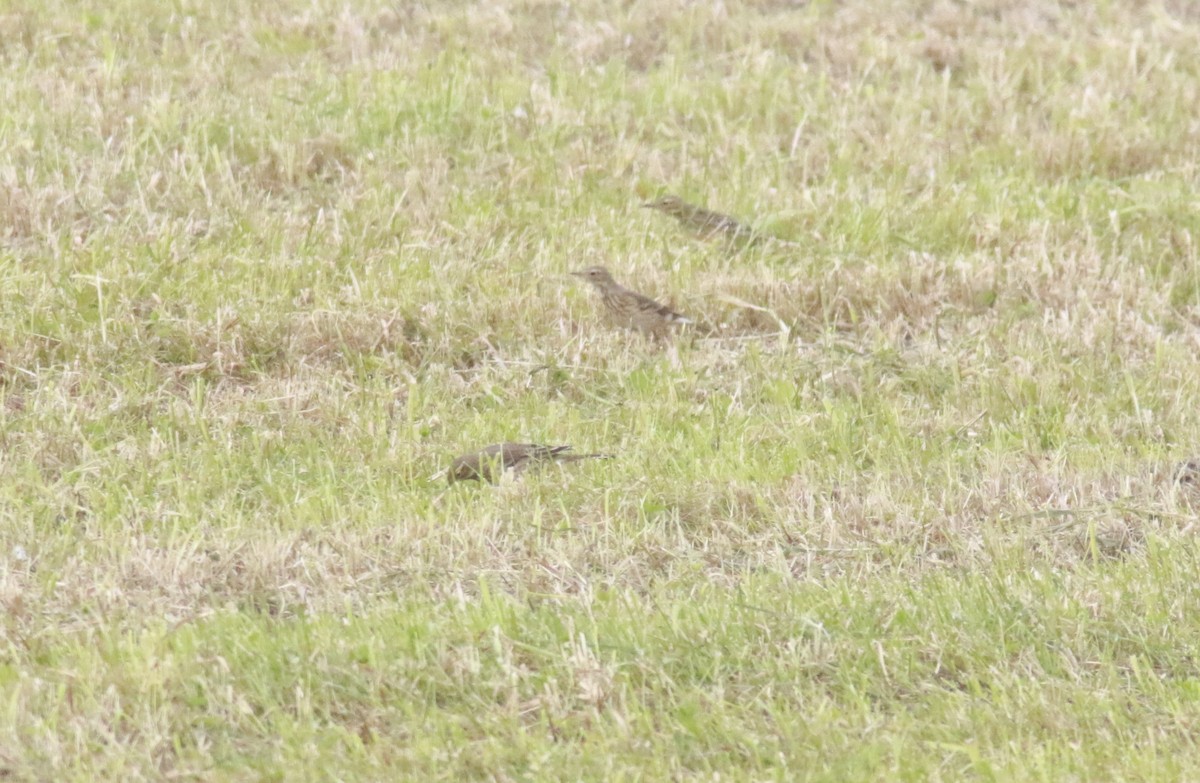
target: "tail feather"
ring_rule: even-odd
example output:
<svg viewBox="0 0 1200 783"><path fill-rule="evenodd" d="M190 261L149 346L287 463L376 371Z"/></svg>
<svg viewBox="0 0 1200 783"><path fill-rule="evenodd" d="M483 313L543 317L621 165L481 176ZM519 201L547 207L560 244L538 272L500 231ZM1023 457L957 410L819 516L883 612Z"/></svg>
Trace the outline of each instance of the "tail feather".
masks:
<svg viewBox="0 0 1200 783"><path fill-rule="evenodd" d="M556 456L556 461L561 462L570 462L579 461L587 459L614 459L614 455L602 453L590 453L588 454L565 454Z"/></svg>

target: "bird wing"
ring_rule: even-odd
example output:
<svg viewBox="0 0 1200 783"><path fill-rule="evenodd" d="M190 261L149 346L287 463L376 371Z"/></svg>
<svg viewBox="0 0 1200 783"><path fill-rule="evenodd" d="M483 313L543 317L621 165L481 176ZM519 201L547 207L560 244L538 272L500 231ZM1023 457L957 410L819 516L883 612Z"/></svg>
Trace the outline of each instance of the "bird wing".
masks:
<svg viewBox="0 0 1200 783"><path fill-rule="evenodd" d="M526 462L550 459L561 453L571 449L570 445L554 446L528 443L524 444L514 443L504 443L498 449L500 458L506 468L514 467L521 468Z"/></svg>
<svg viewBox="0 0 1200 783"><path fill-rule="evenodd" d="M697 208L692 217L696 230L707 237L712 238L719 234L725 235L728 239L741 242L757 242L759 238L758 232L729 215L723 213Z"/></svg>
<svg viewBox="0 0 1200 783"><path fill-rule="evenodd" d="M653 313L669 321L681 323L691 323L691 319L648 297L635 292L630 292L633 296L636 306L639 311Z"/></svg>

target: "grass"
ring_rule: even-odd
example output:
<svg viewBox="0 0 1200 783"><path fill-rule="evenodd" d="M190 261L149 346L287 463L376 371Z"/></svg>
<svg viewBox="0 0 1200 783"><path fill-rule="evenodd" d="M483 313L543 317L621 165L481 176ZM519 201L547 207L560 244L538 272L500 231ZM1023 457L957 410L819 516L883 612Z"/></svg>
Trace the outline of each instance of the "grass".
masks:
<svg viewBox="0 0 1200 783"><path fill-rule="evenodd" d="M7 6L0 20L0 598L0 777L9 780L695 780L1176 780L1200 777L1196 510L1200 497L1173 480L1174 465L1200 452L1200 397L1196 15L1187 3L634 3L120 2L96 9L61 1ZM707 326L666 350L605 327L587 290L565 273L595 262ZM432 477L456 454L510 438L619 454L491 487L446 485ZM737 251L697 242L640 202L669 190L800 244Z"/></svg>

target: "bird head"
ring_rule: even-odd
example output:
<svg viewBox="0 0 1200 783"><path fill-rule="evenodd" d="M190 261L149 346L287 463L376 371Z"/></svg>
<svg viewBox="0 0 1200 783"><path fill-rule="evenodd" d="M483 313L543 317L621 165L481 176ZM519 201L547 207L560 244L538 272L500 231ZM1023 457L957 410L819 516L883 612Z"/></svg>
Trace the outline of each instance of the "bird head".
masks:
<svg viewBox="0 0 1200 783"><path fill-rule="evenodd" d="M673 216L681 215L687 211L688 205L680 197L669 194L660 197L654 200L643 204L643 207L657 210Z"/></svg>
<svg viewBox="0 0 1200 783"><path fill-rule="evenodd" d="M582 270L571 272L572 275L582 278L593 284L601 287L616 283L607 269L601 266L591 266Z"/></svg>

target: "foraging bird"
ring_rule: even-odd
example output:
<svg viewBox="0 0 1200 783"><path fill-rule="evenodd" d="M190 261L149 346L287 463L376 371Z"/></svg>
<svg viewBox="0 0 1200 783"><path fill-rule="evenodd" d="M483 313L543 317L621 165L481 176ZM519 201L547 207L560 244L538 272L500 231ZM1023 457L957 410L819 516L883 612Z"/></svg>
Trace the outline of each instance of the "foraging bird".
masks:
<svg viewBox="0 0 1200 783"><path fill-rule="evenodd" d="M516 476L532 466L551 462L567 462L593 458L598 459L612 458L607 454L566 454L572 447L568 445L552 446L506 442L490 445L478 451L460 456L454 459L447 472L448 481L452 484L460 480L479 480L495 484L507 471Z"/></svg>
<svg viewBox="0 0 1200 783"><path fill-rule="evenodd" d="M1200 490L1200 458L1193 458L1180 463L1175 467L1173 480L1175 485L1193 490Z"/></svg>
<svg viewBox="0 0 1200 783"><path fill-rule="evenodd" d="M642 205L645 208L654 209L677 219L683 227L705 240L722 239L728 242L750 244L762 238L757 232L728 215L710 210L688 203L677 196L668 194Z"/></svg>
<svg viewBox="0 0 1200 783"><path fill-rule="evenodd" d="M653 337L664 337L672 326L693 323L692 319L682 315L646 296L628 289L616 282L608 270L600 266L592 266L570 274L583 278L596 287L607 315L615 323L626 328L633 329Z"/></svg>

